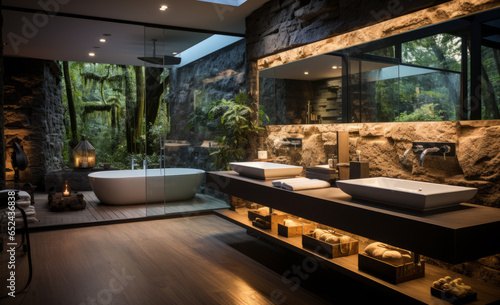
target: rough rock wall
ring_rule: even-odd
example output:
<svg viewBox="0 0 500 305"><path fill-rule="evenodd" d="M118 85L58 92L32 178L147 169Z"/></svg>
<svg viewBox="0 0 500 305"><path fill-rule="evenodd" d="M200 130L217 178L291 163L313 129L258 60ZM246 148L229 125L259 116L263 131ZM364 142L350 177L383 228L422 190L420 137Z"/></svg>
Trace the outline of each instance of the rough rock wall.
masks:
<svg viewBox="0 0 500 305"><path fill-rule="evenodd" d="M475 187L479 188L479 192L469 203L485 205L500 208L500 120L483 121L414 122L402 123L370 123L307 125L283 125L267 126L260 136L260 143L264 143L263 147L271 158L281 163L299 165L304 167L327 163L327 159L336 151L336 131L349 131L349 148L351 161L355 159L357 150L361 151L362 159L370 162L370 175ZM404 152L411 147L413 142L449 142L456 143L456 157L447 157L426 155L423 166L419 164L419 155L409 153L404 166L402 160ZM274 141L290 137L302 139L302 148L279 147L275 150Z"/></svg>
<svg viewBox="0 0 500 305"><path fill-rule="evenodd" d="M4 88L5 100L4 108L5 122L5 140L7 155L6 165L7 171L6 176L8 180L14 180L14 172L12 168L10 155L13 143L17 142L24 150L28 158L29 163L28 168L20 173L20 182L33 184L42 187L45 173L51 170L62 168L63 162L62 154L64 135L64 111L62 103L61 82L61 72L57 62L31 59L15 58L5 58L5 84Z"/></svg>
<svg viewBox="0 0 500 305"><path fill-rule="evenodd" d="M345 0L333 0L310 1L289 0L287 1L270 1L254 12L246 20L246 37L248 41L248 58L254 59L293 47L317 41L335 35L388 19L403 15L421 8L432 6L447 0L426 0L422 1L402 0L381 1Z"/></svg>
<svg viewBox="0 0 500 305"><path fill-rule="evenodd" d="M245 90L246 73L245 40L243 39L235 43L185 66L172 69L170 79L170 88L169 99L171 123L171 133L167 136L171 139L182 140L188 140L193 144L198 145L205 139L210 140L210 134L199 133L185 130L189 114L193 112L195 100L199 103L211 102L216 100L225 99L232 99L239 90Z"/></svg>

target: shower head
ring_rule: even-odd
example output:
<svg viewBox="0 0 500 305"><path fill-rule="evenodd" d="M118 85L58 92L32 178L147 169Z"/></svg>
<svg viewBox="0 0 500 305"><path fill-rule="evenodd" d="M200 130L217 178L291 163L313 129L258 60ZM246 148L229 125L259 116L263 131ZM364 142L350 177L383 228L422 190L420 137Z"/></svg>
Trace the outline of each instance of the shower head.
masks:
<svg viewBox="0 0 500 305"><path fill-rule="evenodd" d="M176 65L180 63L181 62L181 58L180 57L170 56L156 57L156 39L152 39L153 45L153 56L151 57L136 57L140 60L144 61L148 63L159 65Z"/></svg>
<svg viewBox="0 0 500 305"><path fill-rule="evenodd" d="M148 63L159 65L176 65L180 63L181 62L181 58L172 56L164 56L162 57L138 57L138 59L144 61Z"/></svg>

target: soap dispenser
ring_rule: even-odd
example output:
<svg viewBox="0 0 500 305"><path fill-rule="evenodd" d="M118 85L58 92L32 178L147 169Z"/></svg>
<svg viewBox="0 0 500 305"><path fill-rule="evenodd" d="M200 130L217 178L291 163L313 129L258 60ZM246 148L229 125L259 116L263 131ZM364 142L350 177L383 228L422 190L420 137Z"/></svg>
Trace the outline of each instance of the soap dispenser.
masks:
<svg viewBox="0 0 500 305"><path fill-rule="evenodd" d="M361 158L361 152L362 151L358 150L356 151L357 155L357 161L350 161L350 169L349 178L351 179L368 178L369 176L369 162L367 161L362 161Z"/></svg>

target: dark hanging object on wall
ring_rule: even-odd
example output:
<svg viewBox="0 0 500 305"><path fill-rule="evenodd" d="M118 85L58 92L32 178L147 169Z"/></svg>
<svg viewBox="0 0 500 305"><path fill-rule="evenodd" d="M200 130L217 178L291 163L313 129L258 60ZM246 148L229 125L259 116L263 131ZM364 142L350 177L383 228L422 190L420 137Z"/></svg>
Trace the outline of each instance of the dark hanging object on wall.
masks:
<svg viewBox="0 0 500 305"><path fill-rule="evenodd" d="M21 148L17 142L14 142L13 149L14 149L11 156L11 163L14 170L15 171L14 180L15 183L19 183L19 171L23 171L27 168L28 164L28 160L26 155L22 148Z"/></svg>
<svg viewBox="0 0 500 305"><path fill-rule="evenodd" d="M151 57L138 57L138 59L144 61L148 63L159 65L175 65L180 64L181 60L181 58L180 57L170 56L156 57L156 39L152 39L153 43L153 56Z"/></svg>

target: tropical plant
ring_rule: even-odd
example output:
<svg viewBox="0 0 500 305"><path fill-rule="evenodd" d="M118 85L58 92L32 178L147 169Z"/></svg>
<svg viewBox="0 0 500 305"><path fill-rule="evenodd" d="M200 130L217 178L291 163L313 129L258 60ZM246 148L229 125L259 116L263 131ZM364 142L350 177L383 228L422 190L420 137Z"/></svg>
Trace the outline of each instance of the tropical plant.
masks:
<svg viewBox="0 0 500 305"><path fill-rule="evenodd" d="M432 103L423 105L419 108L415 109L416 110L408 115L406 111L397 116L395 120L397 122L425 121L439 121L443 120L442 111L437 110L435 109L436 105Z"/></svg>
<svg viewBox="0 0 500 305"><path fill-rule="evenodd" d="M234 100L227 100L223 99L218 102L212 103L208 113L208 121L217 122L218 139L216 140L220 145L219 149L211 154L215 154L214 167L221 170L229 169L229 162L234 161L238 161L244 158L248 142L248 137L252 135L256 135L261 128L255 118L255 112L251 107L247 105L248 96L245 92L240 90L238 94L235 95ZM258 110L259 122L265 115L262 110Z"/></svg>

